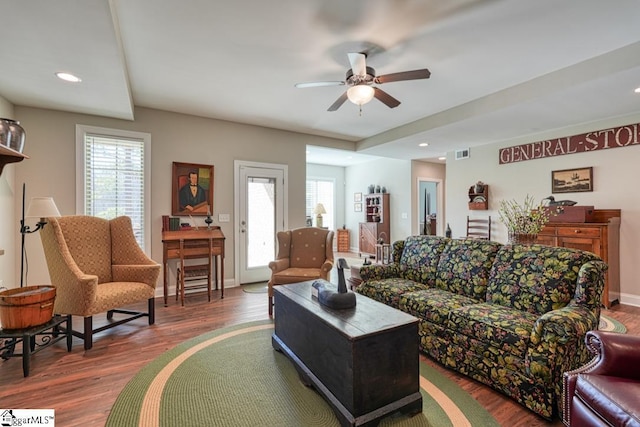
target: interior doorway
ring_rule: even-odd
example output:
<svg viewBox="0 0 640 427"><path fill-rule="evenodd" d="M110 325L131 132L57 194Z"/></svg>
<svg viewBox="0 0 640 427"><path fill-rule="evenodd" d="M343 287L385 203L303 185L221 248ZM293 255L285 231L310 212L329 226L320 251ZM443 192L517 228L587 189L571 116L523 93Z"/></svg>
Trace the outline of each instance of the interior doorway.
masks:
<svg viewBox="0 0 640 427"><path fill-rule="evenodd" d="M418 234L423 234L444 236L444 201L442 180L433 178L417 177L417 189L418 211L415 217Z"/></svg>

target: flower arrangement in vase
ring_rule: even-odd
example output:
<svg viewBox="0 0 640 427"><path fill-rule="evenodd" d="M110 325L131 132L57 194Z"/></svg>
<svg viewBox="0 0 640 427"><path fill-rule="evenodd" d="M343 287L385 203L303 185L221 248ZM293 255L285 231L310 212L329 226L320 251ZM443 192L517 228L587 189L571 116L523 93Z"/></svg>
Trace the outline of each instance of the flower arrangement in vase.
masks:
<svg viewBox="0 0 640 427"><path fill-rule="evenodd" d="M506 225L508 232L508 239L509 243L535 243L538 233L542 230L549 220L549 213L544 207L543 201L536 204L532 196L527 195L522 204L514 200L503 200L500 202L499 215L502 222Z"/></svg>

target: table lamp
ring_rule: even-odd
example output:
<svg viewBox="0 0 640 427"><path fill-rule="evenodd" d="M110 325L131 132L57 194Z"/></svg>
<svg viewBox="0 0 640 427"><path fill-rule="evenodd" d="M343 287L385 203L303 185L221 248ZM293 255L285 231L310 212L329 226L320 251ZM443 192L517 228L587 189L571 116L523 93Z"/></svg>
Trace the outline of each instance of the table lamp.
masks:
<svg viewBox="0 0 640 427"><path fill-rule="evenodd" d="M322 203L318 203L315 208L314 210L314 214L316 214L316 226L322 228L323 226L322 214L323 214L327 213Z"/></svg>
<svg viewBox="0 0 640 427"><path fill-rule="evenodd" d="M30 231L30 227L25 225L25 185L23 184L22 217L20 223L21 243L21 259L20 282L20 287L24 287L24 273L25 251L25 234L36 232L45 226L47 217L60 217L61 215L55 204L52 197L36 197L31 199L29 206L27 210L26 217L30 218L35 217L40 219L36 224L36 228Z"/></svg>

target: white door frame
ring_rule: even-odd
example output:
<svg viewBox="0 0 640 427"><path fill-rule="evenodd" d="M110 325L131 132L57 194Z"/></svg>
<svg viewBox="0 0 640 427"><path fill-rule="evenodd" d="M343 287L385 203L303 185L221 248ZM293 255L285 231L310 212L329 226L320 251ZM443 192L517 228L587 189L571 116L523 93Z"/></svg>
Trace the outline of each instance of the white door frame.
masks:
<svg viewBox="0 0 640 427"><path fill-rule="evenodd" d="M275 169L282 170L284 179L283 187L284 187L283 196L283 224L280 225L276 224L276 232L283 230L288 229L288 165L284 164L280 164L256 162L238 160L234 160L234 241L234 286L240 286L240 235L241 231L240 222L240 173L241 167L250 167L268 169Z"/></svg>
<svg viewBox="0 0 640 427"><path fill-rule="evenodd" d="M418 203L416 203L417 209L417 213L414 217L414 229L420 231L420 215L423 213L419 202L420 198L420 182L431 182L436 183L437 203L437 221L436 234L439 236L445 236L445 226L444 192L443 180L441 179L425 177L417 177L416 186L416 194L413 196L417 197Z"/></svg>

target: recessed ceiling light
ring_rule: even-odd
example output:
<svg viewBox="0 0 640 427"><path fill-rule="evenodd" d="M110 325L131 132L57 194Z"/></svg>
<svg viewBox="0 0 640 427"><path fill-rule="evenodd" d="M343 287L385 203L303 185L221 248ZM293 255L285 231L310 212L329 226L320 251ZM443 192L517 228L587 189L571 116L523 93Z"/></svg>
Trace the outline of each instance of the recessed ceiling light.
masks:
<svg viewBox="0 0 640 427"><path fill-rule="evenodd" d="M639 87L635 89L634 92L636 93L640 93L640 87Z"/></svg>
<svg viewBox="0 0 640 427"><path fill-rule="evenodd" d="M57 77L68 82L70 82L77 83L82 81L80 78L72 74L64 72L59 72L55 73Z"/></svg>
<svg viewBox="0 0 640 427"><path fill-rule="evenodd" d="M442 161L446 160L446 157L444 156L440 156L442 157L438 157L438 160Z"/></svg>
<svg viewBox="0 0 640 427"><path fill-rule="evenodd" d="M425 147L429 145L429 144L425 142L426 143L420 143L419 146L421 147Z"/></svg>

